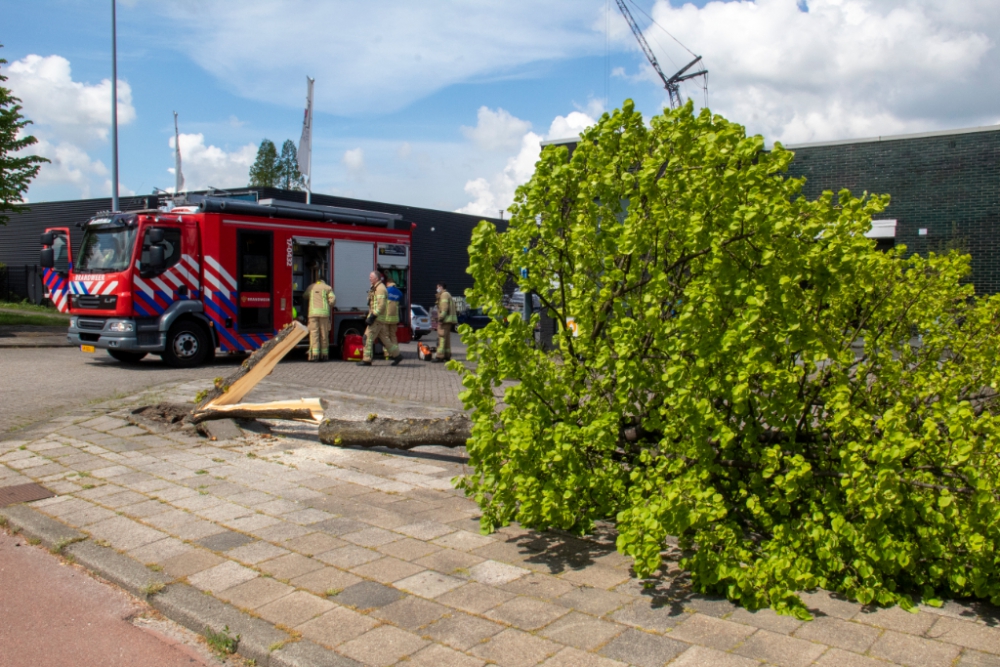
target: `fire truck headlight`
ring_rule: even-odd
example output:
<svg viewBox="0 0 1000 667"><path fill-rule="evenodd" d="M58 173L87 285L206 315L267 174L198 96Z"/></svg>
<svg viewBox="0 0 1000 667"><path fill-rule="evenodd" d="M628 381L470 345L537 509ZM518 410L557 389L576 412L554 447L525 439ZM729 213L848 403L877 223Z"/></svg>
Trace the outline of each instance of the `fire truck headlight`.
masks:
<svg viewBox="0 0 1000 667"><path fill-rule="evenodd" d="M112 332L130 332L134 330L134 324L131 322L113 322L108 325L108 330Z"/></svg>

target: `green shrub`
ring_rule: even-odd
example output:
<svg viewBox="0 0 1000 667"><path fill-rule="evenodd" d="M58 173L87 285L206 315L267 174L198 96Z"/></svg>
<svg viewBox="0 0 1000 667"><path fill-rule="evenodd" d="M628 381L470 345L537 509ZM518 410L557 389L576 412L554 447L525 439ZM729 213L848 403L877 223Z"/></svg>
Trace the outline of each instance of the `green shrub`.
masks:
<svg viewBox="0 0 1000 667"><path fill-rule="evenodd" d="M532 180L518 190L507 232L481 221L470 244L471 304L501 316L505 287L536 292L559 327L553 351L541 350L518 313L478 331L463 330L473 368L459 368L475 424L468 449L475 472L459 483L482 506L484 531L516 520L529 527L587 531L599 518L617 521L619 550L633 557L639 576L657 572L667 536L677 536L696 590L725 596L744 605L809 616L795 592L821 587L865 603L904 605L948 595L981 597L1000 604L997 403L1000 298L975 298L968 284L969 259L956 253L905 258L904 247L882 254L864 234L889 197L826 192L815 202L800 196L803 181L783 176L793 156L778 144L767 152L762 138L706 110L696 115L690 106L652 118L648 126L629 102L585 132L571 157L564 146L545 147Z"/></svg>

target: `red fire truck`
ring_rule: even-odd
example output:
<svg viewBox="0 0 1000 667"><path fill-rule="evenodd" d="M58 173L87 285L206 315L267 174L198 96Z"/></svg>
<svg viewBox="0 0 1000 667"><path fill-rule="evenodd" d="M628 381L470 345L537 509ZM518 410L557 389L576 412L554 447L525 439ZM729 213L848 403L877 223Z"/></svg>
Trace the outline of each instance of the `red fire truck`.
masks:
<svg viewBox="0 0 1000 667"><path fill-rule="evenodd" d="M195 366L212 358L216 352L246 352L258 348L296 316L308 315L301 298L306 287L318 276L325 279L337 296L330 336L333 344L342 344L345 336L364 332L370 271L377 269L395 281L405 296L399 312L409 313L411 226L394 214L272 200L253 202L221 197L191 197L186 205L98 215L82 225L83 236L77 258L73 257L69 228L49 228L42 238L41 262L48 296L59 309L72 315L68 339L89 353L104 348L117 360L132 364L153 352L175 367ZM409 341L408 328L401 323L399 330L404 342Z"/></svg>

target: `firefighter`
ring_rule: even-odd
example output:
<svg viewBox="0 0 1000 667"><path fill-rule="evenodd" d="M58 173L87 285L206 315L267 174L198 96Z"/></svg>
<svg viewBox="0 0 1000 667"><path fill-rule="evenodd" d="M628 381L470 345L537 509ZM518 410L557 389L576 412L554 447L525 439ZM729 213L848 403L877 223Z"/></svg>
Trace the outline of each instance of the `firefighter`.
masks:
<svg viewBox="0 0 1000 667"><path fill-rule="evenodd" d="M437 285L438 341L434 361L439 362L447 361L451 359L450 338L451 333L457 323L457 312L455 303L447 289L447 285L440 281Z"/></svg>
<svg viewBox="0 0 1000 667"><path fill-rule="evenodd" d="M398 349L397 330L400 319L399 310L402 299L402 292L398 287L391 277L387 277L385 282L387 295L387 314L386 323L388 324L387 331L393 349ZM386 349L386 358L389 359L388 349Z"/></svg>
<svg viewBox="0 0 1000 667"><path fill-rule="evenodd" d="M309 361L324 361L328 359L329 351L329 336L331 321L331 311L336 299L335 295L331 287L324 282L314 269L315 282L307 288L303 296L303 300L307 305L310 340Z"/></svg>
<svg viewBox="0 0 1000 667"><path fill-rule="evenodd" d="M367 326L364 345L363 360L356 363L361 366L371 366L372 362L374 343L376 339L380 340L392 365L396 366L401 362L402 358L395 340L395 334L390 337L389 330L395 331L396 323L388 323L389 313L389 304L388 291L379 273L372 271L369 276L371 287L368 293L368 301L369 309L366 321ZM398 322L398 306L396 318Z"/></svg>

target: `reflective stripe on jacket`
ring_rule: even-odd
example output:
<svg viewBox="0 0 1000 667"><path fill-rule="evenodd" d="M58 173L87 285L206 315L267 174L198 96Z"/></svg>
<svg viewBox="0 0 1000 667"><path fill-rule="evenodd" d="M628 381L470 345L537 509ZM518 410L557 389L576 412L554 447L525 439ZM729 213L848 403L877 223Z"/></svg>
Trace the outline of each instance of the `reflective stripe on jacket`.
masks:
<svg viewBox="0 0 1000 667"><path fill-rule="evenodd" d="M321 280L315 283L308 288L305 295L305 299L308 304L308 317L328 317L330 314L330 309L335 303L336 298L331 288Z"/></svg>

